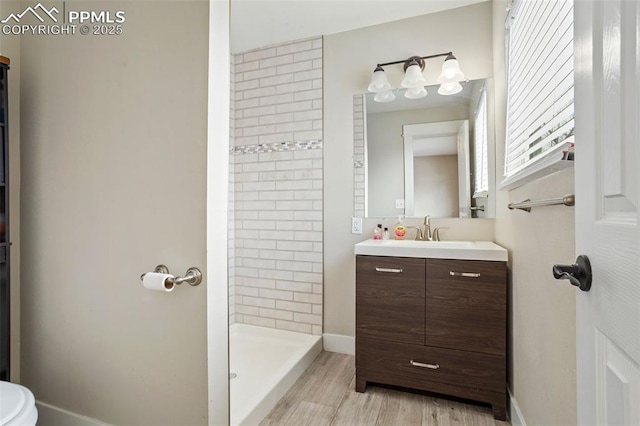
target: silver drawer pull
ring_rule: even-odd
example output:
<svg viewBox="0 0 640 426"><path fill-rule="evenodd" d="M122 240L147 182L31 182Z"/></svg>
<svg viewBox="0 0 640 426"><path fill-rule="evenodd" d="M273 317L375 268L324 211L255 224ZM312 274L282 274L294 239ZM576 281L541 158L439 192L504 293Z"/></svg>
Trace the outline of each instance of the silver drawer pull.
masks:
<svg viewBox="0 0 640 426"><path fill-rule="evenodd" d="M402 269L396 268L383 268L377 267L374 269L378 272L391 273L402 273L403 271Z"/></svg>
<svg viewBox="0 0 640 426"><path fill-rule="evenodd" d="M477 278L481 276L481 274L480 273L462 272L458 272L450 271L450 276L457 276L466 277Z"/></svg>
<svg viewBox="0 0 640 426"><path fill-rule="evenodd" d="M439 364L432 364L416 362L412 360L410 362L411 365L418 367L433 369L438 369L440 368Z"/></svg>

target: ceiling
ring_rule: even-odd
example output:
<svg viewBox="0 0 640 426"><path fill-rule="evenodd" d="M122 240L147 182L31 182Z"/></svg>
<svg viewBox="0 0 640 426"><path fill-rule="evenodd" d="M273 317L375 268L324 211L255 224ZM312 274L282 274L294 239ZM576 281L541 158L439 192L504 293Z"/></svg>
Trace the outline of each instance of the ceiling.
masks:
<svg viewBox="0 0 640 426"><path fill-rule="evenodd" d="M464 6L488 0L308 0L231 0L231 53L239 53L265 46L295 40L342 32L355 29Z"/></svg>

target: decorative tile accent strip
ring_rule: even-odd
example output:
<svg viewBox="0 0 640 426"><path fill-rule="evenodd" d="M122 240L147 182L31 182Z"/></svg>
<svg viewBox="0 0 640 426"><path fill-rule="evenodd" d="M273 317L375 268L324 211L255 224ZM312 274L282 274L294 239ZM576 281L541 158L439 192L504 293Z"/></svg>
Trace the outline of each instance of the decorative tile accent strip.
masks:
<svg viewBox="0 0 640 426"><path fill-rule="evenodd" d="M317 149L322 149L322 140L308 140L306 141L299 141L283 142L235 146L230 148L230 154L236 155L249 154L266 153L290 151Z"/></svg>

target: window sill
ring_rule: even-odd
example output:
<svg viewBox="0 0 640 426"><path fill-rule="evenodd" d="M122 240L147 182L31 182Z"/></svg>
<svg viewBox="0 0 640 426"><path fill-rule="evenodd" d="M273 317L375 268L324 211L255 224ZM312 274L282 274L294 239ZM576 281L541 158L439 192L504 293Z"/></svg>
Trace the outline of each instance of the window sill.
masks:
<svg viewBox="0 0 640 426"><path fill-rule="evenodd" d="M571 160L563 160L563 150L558 150L549 154L527 168L504 180L498 185L498 190L511 190L544 177L551 174L574 166L575 161Z"/></svg>

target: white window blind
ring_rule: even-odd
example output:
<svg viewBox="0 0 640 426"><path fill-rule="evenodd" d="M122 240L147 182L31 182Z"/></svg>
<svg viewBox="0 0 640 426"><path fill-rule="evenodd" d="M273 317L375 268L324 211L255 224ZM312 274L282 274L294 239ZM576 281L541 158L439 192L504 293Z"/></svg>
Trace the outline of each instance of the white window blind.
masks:
<svg viewBox="0 0 640 426"><path fill-rule="evenodd" d="M474 197L483 197L487 195L488 191L488 137L486 92L483 88L476 110L474 123L475 165L475 182Z"/></svg>
<svg viewBox="0 0 640 426"><path fill-rule="evenodd" d="M508 80L507 133L505 164L505 178L520 174L539 160L566 146L566 142L573 141L574 126L573 29L573 0L515 0L507 22L507 76Z"/></svg>

